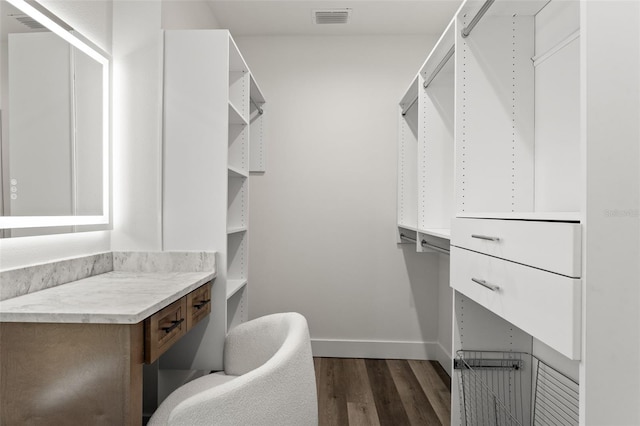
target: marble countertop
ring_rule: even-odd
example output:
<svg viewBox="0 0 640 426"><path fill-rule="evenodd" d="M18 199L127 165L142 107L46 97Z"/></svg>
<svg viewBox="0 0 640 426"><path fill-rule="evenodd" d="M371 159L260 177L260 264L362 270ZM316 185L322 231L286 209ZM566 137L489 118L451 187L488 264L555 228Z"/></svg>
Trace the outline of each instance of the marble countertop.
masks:
<svg viewBox="0 0 640 426"><path fill-rule="evenodd" d="M215 272L138 272L114 271L93 276L36 292L5 300L0 302L0 322L80 323L121 324L136 324L215 277Z"/></svg>

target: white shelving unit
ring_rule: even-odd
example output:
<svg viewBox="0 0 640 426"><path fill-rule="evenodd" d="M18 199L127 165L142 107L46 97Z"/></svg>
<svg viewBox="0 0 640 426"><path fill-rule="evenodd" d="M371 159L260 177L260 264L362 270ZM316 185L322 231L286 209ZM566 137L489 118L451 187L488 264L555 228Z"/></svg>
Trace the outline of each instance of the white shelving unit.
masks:
<svg viewBox="0 0 640 426"><path fill-rule="evenodd" d="M218 270L212 293L212 314L194 335L165 354L160 361L160 369L197 370L221 370L224 339L229 329L248 319L247 305L248 301L249 180L253 149L251 145L255 106L259 105L261 110L265 100L234 41L227 30L177 30L165 32L164 171L164 193L163 226L164 250L215 250L218 254Z"/></svg>
<svg viewBox="0 0 640 426"><path fill-rule="evenodd" d="M407 235L416 240L416 251L448 251L450 235L451 219L454 215L452 206L454 175L453 165L454 155L454 63L453 58L455 35L452 21L417 74L400 102L400 123L398 157L399 161L398 198L398 225L401 235ZM401 238L400 242L412 242L405 238Z"/></svg>
<svg viewBox="0 0 640 426"><path fill-rule="evenodd" d="M455 214L457 218L452 240L451 285L454 289L454 353L467 349L509 352L520 351L539 356L577 382L580 353L581 316L580 305L582 284L579 264L581 249L579 202L580 187L574 176L580 161L578 120L571 119L580 109L579 88L580 63L577 55L561 61L558 69L550 56L542 66L533 59L562 41L565 25L573 32L579 29L579 2L514 2L496 1L483 15L481 2L465 2L456 19L455 135ZM453 393L453 407L458 414L461 396L456 389ZM576 46L568 46L555 54L563 56ZM547 233L550 238L548 248L539 236ZM560 168L565 168L568 180L560 180ZM574 127L560 137L560 127ZM475 26L470 26L479 12L482 16ZM531 389L526 388L525 401L529 400ZM463 35L463 28L471 28L467 37ZM549 258L538 258L539 253L549 254ZM525 403L525 411L533 411Z"/></svg>
<svg viewBox="0 0 640 426"><path fill-rule="evenodd" d="M451 285L454 290L452 352L487 351L505 354L526 351L575 384L580 401L567 409L573 416L567 424L633 424L640 421L638 409L620 406L619 401L639 398L637 356L640 326L631 313L640 309L637 287L640 280L637 262L640 254L637 194L640 190L637 117L640 112L638 71L640 5L627 2L465 0L403 98L399 137L398 230L419 245L422 239L451 241ZM613 386L602 386L615 353L634 353L632 371ZM535 379L518 395L500 395L525 401L521 414L526 424L536 411L529 404ZM460 387L452 386L452 425L465 424L460 412ZM633 324L631 332L612 333L622 322ZM454 61L442 61L453 48ZM623 34L615 29L625 27L630 32ZM534 374L525 364L525 374Z"/></svg>
<svg viewBox="0 0 640 426"><path fill-rule="evenodd" d="M417 163L416 159L418 147L419 111L420 107L418 100L420 79L417 75L410 85L401 101L398 109L400 118L399 126L398 167L397 223L399 228L399 235L405 235L416 239L417 223ZM401 238L398 242L403 242Z"/></svg>
<svg viewBox="0 0 640 426"><path fill-rule="evenodd" d="M453 167L454 139L454 39L454 23L452 20L420 70L420 119L418 149L418 239L430 241L447 249L453 213L452 205L454 177Z"/></svg>

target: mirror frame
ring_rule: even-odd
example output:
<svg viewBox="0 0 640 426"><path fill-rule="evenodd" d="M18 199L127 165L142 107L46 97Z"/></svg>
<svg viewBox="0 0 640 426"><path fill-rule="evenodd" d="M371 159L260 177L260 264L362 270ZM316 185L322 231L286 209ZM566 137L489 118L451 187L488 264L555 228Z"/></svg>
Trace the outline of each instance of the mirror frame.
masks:
<svg viewBox="0 0 640 426"><path fill-rule="evenodd" d="M0 229L33 228L93 225L110 225L110 135L109 131L110 125L110 56L87 40L76 34L66 29L64 23L59 23L60 19L38 3L27 0L4 0L36 20L48 29L101 64L103 71L103 107L102 136L103 174L102 180L103 202L102 215L72 216L0 216Z"/></svg>

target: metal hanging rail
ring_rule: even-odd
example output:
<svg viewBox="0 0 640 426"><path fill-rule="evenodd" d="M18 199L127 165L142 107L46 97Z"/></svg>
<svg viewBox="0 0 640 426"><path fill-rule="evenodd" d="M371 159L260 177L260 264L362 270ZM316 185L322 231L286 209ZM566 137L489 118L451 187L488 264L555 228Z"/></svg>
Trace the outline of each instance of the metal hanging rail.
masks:
<svg viewBox="0 0 640 426"><path fill-rule="evenodd" d="M436 67L429 77L422 86L426 89L435 78L455 52L455 46L454 44L449 50L444 57Z"/></svg>
<svg viewBox="0 0 640 426"><path fill-rule="evenodd" d="M447 255L450 255L450 251L432 244L423 239L421 242L421 246Z"/></svg>
<svg viewBox="0 0 640 426"><path fill-rule="evenodd" d="M540 64L568 45L573 41L580 37L580 29L578 29L544 53L533 57L530 59L533 61L534 67Z"/></svg>
<svg viewBox="0 0 640 426"><path fill-rule="evenodd" d="M426 89L431 83L453 55L455 52L455 46L452 46L434 70L422 86ZM402 111L402 116L405 116L411 108L415 105L419 98L419 96L416 96Z"/></svg>
<svg viewBox="0 0 640 426"><path fill-rule="evenodd" d="M418 100L418 96L416 96L409 105L405 107L402 111L402 116L405 116L411 108L415 105Z"/></svg>
<svg viewBox="0 0 640 426"><path fill-rule="evenodd" d="M401 233L400 236L401 239L407 240L415 243L417 241L416 239L405 235L406 234Z"/></svg>
<svg viewBox="0 0 640 426"><path fill-rule="evenodd" d="M261 113L261 116L264 112L262 108L259 105L254 99L250 97L250 100L251 102L256 108L260 115Z"/></svg>
<svg viewBox="0 0 640 426"><path fill-rule="evenodd" d="M493 4L495 0L486 0L485 2L478 12L467 26L462 30L461 34L463 38L468 37L473 29L484 15L492 4Z"/></svg>

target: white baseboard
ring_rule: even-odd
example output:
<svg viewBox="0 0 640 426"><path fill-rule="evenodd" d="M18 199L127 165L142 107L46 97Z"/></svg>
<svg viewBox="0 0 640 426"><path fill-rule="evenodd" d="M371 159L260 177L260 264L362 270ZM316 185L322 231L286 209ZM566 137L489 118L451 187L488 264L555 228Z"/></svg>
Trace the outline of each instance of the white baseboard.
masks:
<svg viewBox="0 0 640 426"><path fill-rule="evenodd" d="M318 357L361 358L388 359L406 359L429 360L437 360L451 376L451 357L442 345L437 342L380 341L339 340L331 339L312 339L311 341L313 356Z"/></svg>
<svg viewBox="0 0 640 426"><path fill-rule="evenodd" d="M435 361L436 359L449 375L451 377L453 377L452 372L452 357L449 351L447 351L438 341L437 346Z"/></svg>

